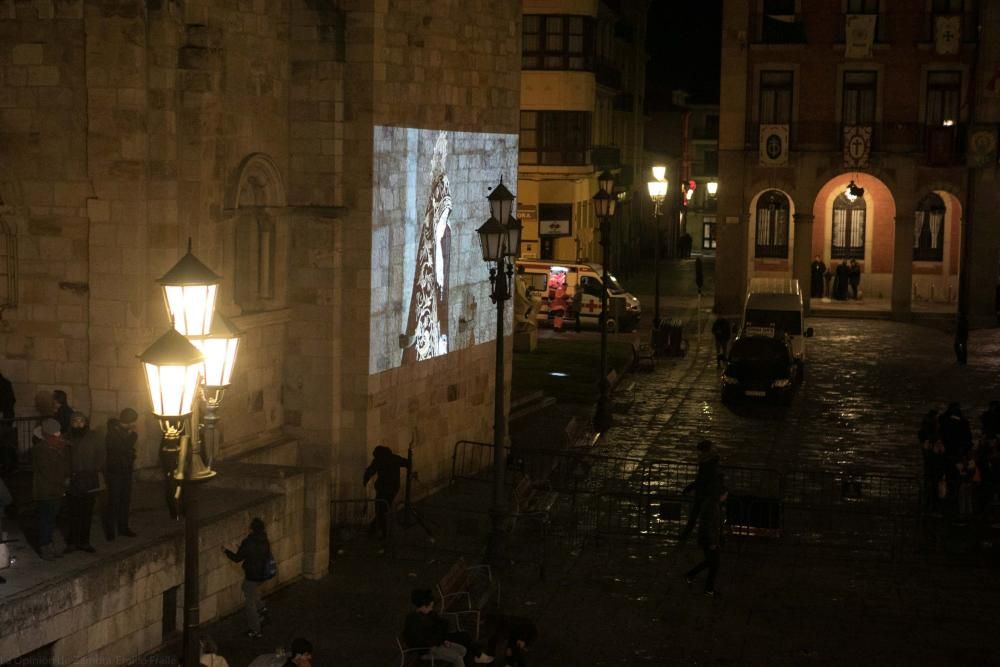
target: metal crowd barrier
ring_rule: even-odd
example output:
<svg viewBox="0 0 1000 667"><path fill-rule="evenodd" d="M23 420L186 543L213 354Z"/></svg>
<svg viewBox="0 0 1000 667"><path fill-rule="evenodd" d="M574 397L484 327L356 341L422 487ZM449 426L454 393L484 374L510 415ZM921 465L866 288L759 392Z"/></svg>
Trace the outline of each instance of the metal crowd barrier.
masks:
<svg viewBox="0 0 1000 667"><path fill-rule="evenodd" d="M23 466L29 466L30 462L32 443L32 433L35 427L39 425L44 418L40 416L32 416L28 417L17 417L10 419L0 419L0 447L7 451L16 452L16 462Z"/></svg>

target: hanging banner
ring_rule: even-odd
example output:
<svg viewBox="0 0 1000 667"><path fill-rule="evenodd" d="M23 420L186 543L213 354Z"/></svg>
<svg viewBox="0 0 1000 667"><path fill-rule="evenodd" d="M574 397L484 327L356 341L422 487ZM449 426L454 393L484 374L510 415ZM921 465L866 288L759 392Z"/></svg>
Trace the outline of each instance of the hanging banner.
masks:
<svg viewBox="0 0 1000 667"><path fill-rule="evenodd" d="M845 53L845 58L871 58L872 56L878 15L872 14L852 14L846 16L846 23L845 34L846 38Z"/></svg>
<svg viewBox="0 0 1000 667"><path fill-rule="evenodd" d="M862 168L868 166L871 148L872 126L843 126L843 142L844 166L850 168Z"/></svg>
<svg viewBox="0 0 1000 667"><path fill-rule="evenodd" d="M935 53L939 55L954 55L959 53L961 40L961 16L957 15L950 15L946 16L936 16L934 23Z"/></svg>
<svg viewBox="0 0 1000 667"><path fill-rule="evenodd" d="M789 125L761 125L759 142L760 152L760 164L764 166L779 166L787 164L788 158L788 145Z"/></svg>
<svg viewBox="0 0 1000 667"><path fill-rule="evenodd" d="M986 125L976 125L971 128L968 135L967 158L967 166L972 168L997 165L998 156L997 148L998 136L996 126Z"/></svg>

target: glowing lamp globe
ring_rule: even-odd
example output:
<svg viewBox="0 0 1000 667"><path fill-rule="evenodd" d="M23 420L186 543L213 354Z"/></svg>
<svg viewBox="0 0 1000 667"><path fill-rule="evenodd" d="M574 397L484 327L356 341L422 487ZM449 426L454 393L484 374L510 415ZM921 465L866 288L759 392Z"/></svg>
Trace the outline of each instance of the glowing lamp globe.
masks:
<svg viewBox="0 0 1000 667"><path fill-rule="evenodd" d="M507 222L505 236L505 247L503 252L504 256L516 258L519 256L521 235L522 235L522 224L518 218L510 217Z"/></svg>
<svg viewBox="0 0 1000 667"><path fill-rule="evenodd" d="M495 218L491 216L484 224L480 226L477 230L481 244L482 252L484 261L491 262L498 262L503 257L505 250L504 246L507 235L507 228Z"/></svg>
<svg viewBox="0 0 1000 667"><path fill-rule="evenodd" d="M157 281L162 287L167 310L176 330L184 336L204 336L209 334L214 313L217 292L221 277L214 273L190 252L190 238L187 253L163 276Z"/></svg>
<svg viewBox="0 0 1000 667"><path fill-rule="evenodd" d="M670 183L666 180L649 181L647 184L649 195L653 202L658 203L662 202L666 197Z"/></svg>
<svg viewBox="0 0 1000 667"><path fill-rule="evenodd" d="M706 186L708 194L711 196L715 196L717 194L719 185L718 182L713 180L708 182Z"/></svg>
<svg viewBox="0 0 1000 667"><path fill-rule="evenodd" d="M204 357L201 351L174 329L170 329L141 354L139 358L142 364L152 404L152 413L163 420L178 420L192 412L192 406L197 394L199 376L203 366Z"/></svg>
<svg viewBox="0 0 1000 667"><path fill-rule="evenodd" d="M666 167L661 165L657 165L652 167L653 178L658 181L662 181L665 180L666 174Z"/></svg>
<svg viewBox="0 0 1000 667"><path fill-rule="evenodd" d="M220 314L215 314L210 335L191 338L191 343L201 351L204 356L202 375L202 382L206 387L216 389L224 388L230 385L238 348L240 333L234 325L226 318Z"/></svg>
<svg viewBox="0 0 1000 667"><path fill-rule="evenodd" d="M508 219L512 214L513 204L515 197L504 185L501 177L500 183L491 191L487 198L489 202L491 216L498 221L503 221Z"/></svg>

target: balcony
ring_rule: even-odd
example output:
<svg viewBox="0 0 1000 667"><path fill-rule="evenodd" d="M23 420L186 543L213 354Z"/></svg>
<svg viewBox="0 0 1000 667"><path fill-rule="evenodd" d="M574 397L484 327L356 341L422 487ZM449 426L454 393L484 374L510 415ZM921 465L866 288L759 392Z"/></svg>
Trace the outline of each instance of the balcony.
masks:
<svg viewBox="0 0 1000 667"><path fill-rule="evenodd" d="M598 169L616 169L621 167L621 149L616 146L593 145L590 151L590 162Z"/></svg>
<svg viewBox="0 0 1000 667"><path fill-rule="evenodd" d="M754 43L773 44L801 44L806 42L805 25L801 15L793 15L776 17L772 15L758 13L751 15L751 23Z"/></svg>
<svg viewBox="0 0 1000 667"><path fill-rule="evenodd" d="M961 164L964 159L965 124L949 126L929 126L922 123L905 123L884 122L872 124L872 136L871 153L898 154L925 153L929 166L953 166ZM843 152L843 124L830 121L801 121L789 124L789 145L792 150ZM745 139L747 150L757 150L759 146L759 123L747 123Z"/></svg>

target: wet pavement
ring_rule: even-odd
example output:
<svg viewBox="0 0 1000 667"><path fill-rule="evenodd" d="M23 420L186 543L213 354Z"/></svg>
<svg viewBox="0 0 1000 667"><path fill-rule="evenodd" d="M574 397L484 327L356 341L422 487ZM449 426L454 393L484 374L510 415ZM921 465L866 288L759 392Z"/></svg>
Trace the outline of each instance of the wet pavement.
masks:
<svg viewBox="0 0 1000 667"><path fill-rule="evenodd" d="M864 533L837 544L818 533L815 541L773 537L731 537L724 547L717 599L703 597L699 584L689 588L681 574L701 557L698 548L640 534L576 536L566 529L565 498L553 518L553 539L543 541L527 528L517 530L506 551L509 561L498 572L503 588L501 612L534 618L541 632L531 663L533 667L676 665L868 665L997 664L994 642L986 627L1000 610L996 556L960 554L908 543L894 553L871 547ZM959 400L975 426L987 401L998 396L1000 331L972 332L968 367L956 366L949 334L933 327L876 320L813 318L809 323L817 333L809 342L806 380L788 407L751 403L729 407L722 405L710 333L711 313L702 311L703 336L697 337L696 298L687 286L663 301L667 317L682 317L692 338L687 357L659 360L654 372L628 375L618 390L635 392L629 410L616 415L615 426L596 452L690 462L696 440L713 438L729 465L763 466L785 473L798 469L853 470L914 477L920 471L915 431L925 410ZM399 663L393 638L400 629L411 587L430 587L460 554L475 560L488 527L489 484L461 481L420 504L436 538L432 543L418 526L398 531L392 547L384 553L359 530L335 545L330 575L322 580L296 582L267 599L274 621L259 642L242 638L244 620L237 614L209 627L234 667L300 634L313 639L317 665L375 667ZM541 543L547 545L548 579L542 580L532 558ZM940 524L913 525L924 533L940 532ZM549 418L569 419L571 412L553 409ZM672 275L686 286L688 266Z"/></svg>

